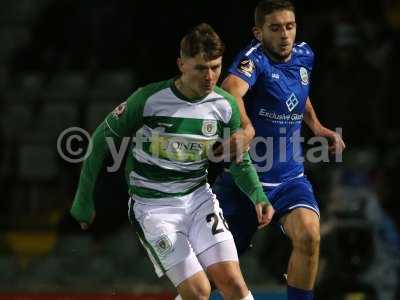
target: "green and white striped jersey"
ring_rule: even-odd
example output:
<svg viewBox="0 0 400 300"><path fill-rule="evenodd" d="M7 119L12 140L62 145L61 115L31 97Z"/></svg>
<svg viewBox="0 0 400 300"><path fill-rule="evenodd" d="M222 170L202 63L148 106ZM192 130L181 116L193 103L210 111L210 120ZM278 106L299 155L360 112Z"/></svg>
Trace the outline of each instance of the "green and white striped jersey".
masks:
<svg viewBox="0 0 400 300"><path fill-rule="evenodd" d="M195 101L186 99L175 87L172 80L148 85L131 96L126 103L126 111L121 115L112 114L106 118L106 123L111 131L120 136L135 135L135 139L129 159L131 162L126 170L129 175L130 193L145 198L159 198L183 195L190 193L201 185L205 184L207 175L208 153L212 146L218 138L223 136L224 128L232 132L236 131L240 126L240 116L235 100L228 94L219 88L202 99Z"/></svg>
<svg viewBox="0 0 400 300"><path fill-rule="evenodd" d="M104 137L111 137L118 140L125 138L132 138L132 143L128 154L125 168L129 185L129 193L150 201L160 201L164 198L189 194L206 183L207 177L208 153L218 138L227 138L240 128L240 113L235 100L232 96L217 86L212 93L201 99L188 99L178 91L173 79L151 84L138 90L106 117L105 121L99 126L92 137L93 151L83 165L79 186L71 212L79 220L88 220L90 211L94 211L93 202L93 191L97 176L102 166L107 149ZM248 194L254 193L255 189L263 191L251 164L248 159L241 168L239 164L236 173L253 173L247 176L251 182ZM261 195L257 195L260 200L267 200Z"/></svg>

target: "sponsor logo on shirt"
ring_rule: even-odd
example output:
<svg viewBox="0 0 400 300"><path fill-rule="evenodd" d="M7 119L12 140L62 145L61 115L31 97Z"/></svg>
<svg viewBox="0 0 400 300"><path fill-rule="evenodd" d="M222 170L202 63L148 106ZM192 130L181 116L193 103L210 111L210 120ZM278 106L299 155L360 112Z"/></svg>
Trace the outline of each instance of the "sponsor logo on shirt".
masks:
<svg viewBox="0 0 400 300"><path fill-rule="evenodd" d="M293 111L293 110L299 103L298 99L297 98L293 92L286 101L286 105L289 111L289 112Z"/></svg>
<svg viewBox="0 0 400 300"><path fill-rule="evenodd" d="M167 159L175 161L184 162L192 162L206 160L208 152L211 148L215 141L217 137L215 139L205 140L192 138L188 138L176 136L163 135L160 133L151 137L150 153L156 157L163 159Z"/></svg>
<svg viewBox="0 0 400 300"><path fill-rule="evenodd" d="M274 123L285 124L292 124L301 123L303 118L303 114L295 114L297 113L289 114L279 114L275 112L267 111L267 110L263 108L259 110L259 115L268 119Z"/></svg>
<svg viewBox="0 0 400 300"><path fill-rule="evenodd" d="M252 60L245 58L247 59L244 59L240 62L238 67L238 71L248 77L251 77L253 72L254 72L255 68L255 66Z"/></svg>
<svg viewBox="0 0 400 300"><path fill-rule="evenodd" d="M280 77L278 73L272 73L271 77L273 78L271 79L279 79Z"/></svg>

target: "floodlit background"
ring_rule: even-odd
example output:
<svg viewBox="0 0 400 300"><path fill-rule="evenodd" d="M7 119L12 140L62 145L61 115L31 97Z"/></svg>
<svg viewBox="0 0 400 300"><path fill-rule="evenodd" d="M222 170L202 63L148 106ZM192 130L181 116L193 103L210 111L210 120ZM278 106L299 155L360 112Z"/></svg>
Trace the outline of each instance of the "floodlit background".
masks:
<svg viewBox="0 0 400 300"><path fill-rule="evenodd" d="M227 45L223 68L228 68L235 53L250 42L253 10L257 1L222 1L46 0L1 0L0 12L0 299L172 299L174 292L167 279L158 280L127 218L127 194L122 171L110 174L104 171L99 179L96 191L97 218L89 232L82 232L68 213L74 194L81 164L66 161L57 152L57 138L62 131L71 127L80 127L91 132L103 118L139 86L177 76L176 60L179 41L189 28L204 21L212 25ZM347 147L341 163L306 163L307 172L320 202L322 217L321 267L316 290L319 299L374 299L385 300L400 299L399 276L400 264L400 203L397 190L400 170L399 85L400 49L400 3L396 1L351 0L347 1L309 1L296 1L298 25L298 41L307 41L317 54L312 79L311 99L322 123L331 128L341 127ZM275 227L257 233L253 249L240 260L248 283L258 299L284 299L285 285L283 278L289 253L290 243ZM74 144L74 151L85 145L84 141ZM304 135L309 138L310 132L304 129ZM216 176L212 170L210 181Z"/></svg>

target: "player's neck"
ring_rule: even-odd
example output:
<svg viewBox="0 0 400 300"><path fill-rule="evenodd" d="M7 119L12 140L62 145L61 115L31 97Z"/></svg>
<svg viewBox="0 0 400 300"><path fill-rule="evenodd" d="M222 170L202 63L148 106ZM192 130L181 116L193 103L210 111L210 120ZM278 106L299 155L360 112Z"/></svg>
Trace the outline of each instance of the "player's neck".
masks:
<svg viewBox="0 0 400 300"><path fill-rule="evenodd" d="M200 100L207 96L208 95L200 95L190 88L190 86L184 82L181 77L180 77L175 80L174 84L176 88L185 99L191 102L195 102Z"/></svg>
<svg viewBox="0 0 400 300"><path fill-rule="evenodd" d="M274 62L279 63L285 63L290 61L292 56L292 53L290 53L287 57L283 58L278 56L273 53L272 53L265 48L267 47L263 47L264 52L268 57L269 58Z"/></svg>

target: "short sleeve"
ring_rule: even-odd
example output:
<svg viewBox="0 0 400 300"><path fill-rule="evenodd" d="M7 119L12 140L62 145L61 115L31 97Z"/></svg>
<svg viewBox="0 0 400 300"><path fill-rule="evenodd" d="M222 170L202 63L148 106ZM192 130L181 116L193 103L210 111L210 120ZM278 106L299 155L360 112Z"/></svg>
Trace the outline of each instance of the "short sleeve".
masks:
<svg viewBox="0 0 400 300"><path fill-rule="evenodd" d="M308 43L304 42L303 42L296 44L294 48L293 47L293 52L295 52L302 64L306 67L311 71L313 68L315 55L314 52Z"/></svg>
<svg viewBox="0 0 400 300"><path fill-rule="evenodd" d="M248 83L249 87L252 87L255 83L259 74L256 65L254 58L246 56L245 53L239 53L228 70L229 73L234 75L240 78L246 82Z"/></svg>

